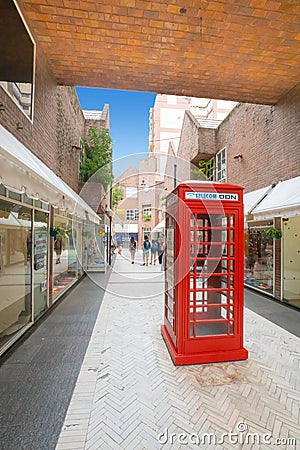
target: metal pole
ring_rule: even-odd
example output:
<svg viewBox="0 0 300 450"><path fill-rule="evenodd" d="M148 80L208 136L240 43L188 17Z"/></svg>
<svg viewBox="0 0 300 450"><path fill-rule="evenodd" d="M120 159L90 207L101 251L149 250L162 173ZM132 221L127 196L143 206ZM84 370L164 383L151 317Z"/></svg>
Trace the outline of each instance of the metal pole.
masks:
<svg viewBox="0 0 300 450"><path fill-rule="evenodd" d="M177 182L177 164L174 164L174 189L176 188Z"/></svg>
<svg viewBox="0 0 300 450"><path fill-rule="evenodd" d="M110 214L109 219L109 240L108 247L109 251L108 260L108 264L111 265L111 249L112 231L112 218ZM112 210L112 181L110 184L109 197L110 195L109 202L110 206L110 210Z"/></svg>

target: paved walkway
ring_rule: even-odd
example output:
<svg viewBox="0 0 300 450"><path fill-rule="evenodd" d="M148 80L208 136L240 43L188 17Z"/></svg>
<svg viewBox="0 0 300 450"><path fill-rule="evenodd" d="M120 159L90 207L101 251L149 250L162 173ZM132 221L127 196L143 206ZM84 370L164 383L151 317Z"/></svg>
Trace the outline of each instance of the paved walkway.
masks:
<svg viewBox="0 0 300 450"><path fill-rule="evenodd" d="M151 449L271 449L300 449L299 405L300 401L300 371L299 338L251 311L245 309L245 345L250 354L247 361L189 366L174 367L160 333L160 326L163 321L163 275L158 266L143 267L140 260L132 266L125 253L117 257L74 391L56 449L60 450ZM136 258L142 258L139 252Z"/></svg>

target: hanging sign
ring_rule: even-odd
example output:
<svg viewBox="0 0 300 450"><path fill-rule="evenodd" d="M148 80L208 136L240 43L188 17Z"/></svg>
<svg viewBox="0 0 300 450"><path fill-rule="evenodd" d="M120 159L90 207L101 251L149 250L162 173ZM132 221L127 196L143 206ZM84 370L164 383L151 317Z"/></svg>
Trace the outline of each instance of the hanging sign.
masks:
<svg viewBox="0 0 300 450"><path fill-rule="evenodd" d="M222 201L226 200L233 201L237 201L239 200L238 195L238 193L226 193L206 192L185 192L185 199L190 200L205 200Z"/></svg>

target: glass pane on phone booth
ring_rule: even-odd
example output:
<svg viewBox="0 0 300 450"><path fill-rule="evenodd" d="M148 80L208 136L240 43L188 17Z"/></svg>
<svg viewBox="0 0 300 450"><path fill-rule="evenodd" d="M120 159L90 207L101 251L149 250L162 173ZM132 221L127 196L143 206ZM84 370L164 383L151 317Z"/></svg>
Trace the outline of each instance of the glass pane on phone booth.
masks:
<svg viewBox="0 0 300 450"><path fill-rule="evenodd" d="M233 309L234 275L234 259L235 255L233 238L235 221L233 214L212 214L206 215L195 213L194 218L190 220L190 236L194 238L190 245L190 304L189 308L190 326L190 338L208 335L232 334L234 317Z"/></svg>
<svg viewBox="0 0 300 450"><path fill-rule="evenodd" d="M165 261L165 282L166 286L165 295L165 316L168 320L172 328L175 336L176 329L175 331L174 302L175 304L175 289L174 282L175 284L174 271L174 232L175 222L173 217L167 215L166 224L166 238Z"/></svg>

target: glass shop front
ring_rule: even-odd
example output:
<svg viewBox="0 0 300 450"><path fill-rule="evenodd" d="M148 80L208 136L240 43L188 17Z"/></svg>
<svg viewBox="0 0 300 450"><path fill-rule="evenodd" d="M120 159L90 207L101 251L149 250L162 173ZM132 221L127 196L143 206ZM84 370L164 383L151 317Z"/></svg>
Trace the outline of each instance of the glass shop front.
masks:
<svg viewBox="0 0 300 450"><path fill-rule="evenodd" d="M255 223L255 225L249 225L245 232L245 284L273 295L274 276L273 263L274 259L273 250L273 239L268 236L267 230L270 229L270 222L265 222Z"/></svg>
<svg viewBox="0 0 300 450"><path fill-rule="evenodd" d="M30 198L26 195L8 191L4 186L0 184L0 355L31 326L62 294L82 276L87 265L85 258L83 239L83 231L85 227L85 220L77 218L56 209L51 208L49 204Z"/></svg>

